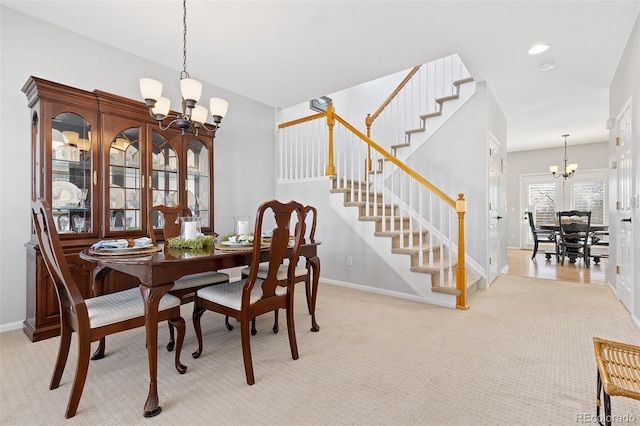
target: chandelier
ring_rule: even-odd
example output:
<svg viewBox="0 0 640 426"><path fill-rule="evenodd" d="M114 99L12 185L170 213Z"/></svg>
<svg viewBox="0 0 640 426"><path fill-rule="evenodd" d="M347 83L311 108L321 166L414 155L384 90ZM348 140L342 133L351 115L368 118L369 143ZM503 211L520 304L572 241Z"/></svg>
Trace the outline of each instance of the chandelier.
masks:
<svg viewBox="0 0 640 426"><path fill-rule="evenodd" d="M565 180L573 176L578 167L577 163L568 164L567 151L567 138L570 134L566 134L561 136L564 137L564 168L562 173L558 173L559 169L557 165L550 166L549 170L555 178L563 177Z"/></svg>
<svg viewBox="0 0 640 426"><path fill-rule="evenodd" d="M161 82L150 78L140 78L140 90L150 114L158 123L161 130L167 130L173 125L181 130L182 136L189 128L196 137L200 128L215 133L228 109L228 103L225 99L210 97L210 109L214 124L207 126L208 111L206 107L196 104L200 100L202 89L202 83L191 78L186 69L187 52L186 47L187 26L186 19L186 0L183 0L183 70L180 74L180 83L182 99L181 106L181 112L177 114L170 114L170 99L161 96L163 86Z"/></svg>

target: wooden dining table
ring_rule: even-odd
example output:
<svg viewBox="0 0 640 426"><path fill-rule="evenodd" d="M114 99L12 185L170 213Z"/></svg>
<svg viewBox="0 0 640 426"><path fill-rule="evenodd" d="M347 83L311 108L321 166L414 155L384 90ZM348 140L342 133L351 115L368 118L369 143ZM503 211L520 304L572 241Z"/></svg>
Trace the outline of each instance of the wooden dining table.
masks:
<svg viewBox="0 0 640 426"><path fill-rule="evenodd" d="M172 287L175 281L186 275L248 265L251 263L252 249L226 251L213 248L193 250L173 249L160 245L162 250L147 255L135 256L108 256L93 254L90 248L80 252L80 258L97 264L93 272L94 279L93 283L94 295L102 294L105 279L111 271L118 271L138 278L140 282L140 289L145 305L145 325L150 381L148 395L144 408L144 417L153 417L161 412L158 395L157 370L158 311L159 301ZM315 309L320 271L320 264L316 249L321 242L303 244L300 249L300 255L306 258L312 285L311 304L311 331L320 331L315 316ZM261 250L261 261L268 261L268 250Z"/></svg>
<svg viewBox="0 0 640 426"><path fill-rule="evenodd" d="M601 236L608 235L609 225L599 224L590 224L590 232L597 236ZM557 235L561 229L558 224L554 223L555 224L539 224L538 226L540 229L551 230L555 231ZM596 264L600 263L600 258L607 255L597 254L592 255ZM576 263L576 257L570 253L569 256L569 263ZM556 253L545 251L546 260L550 259L552 255L558 254ZM608 245L608 242L601 242L593 245Z"/></svg>

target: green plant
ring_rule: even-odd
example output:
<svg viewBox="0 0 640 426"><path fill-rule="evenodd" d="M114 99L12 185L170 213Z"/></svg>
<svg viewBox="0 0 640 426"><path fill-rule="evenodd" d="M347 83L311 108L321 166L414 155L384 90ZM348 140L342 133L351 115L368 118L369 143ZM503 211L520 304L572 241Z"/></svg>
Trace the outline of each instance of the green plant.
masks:
<svg viewBox="0 0 640 426"><path fill-rule="evenodd" d="M167 243L169 248L176 249L200 249L211 246L215 245L215 238L211 236L205 235L206 236L201 236L191 240L186 240L180 237L172 238L168 239Z"/></svg>

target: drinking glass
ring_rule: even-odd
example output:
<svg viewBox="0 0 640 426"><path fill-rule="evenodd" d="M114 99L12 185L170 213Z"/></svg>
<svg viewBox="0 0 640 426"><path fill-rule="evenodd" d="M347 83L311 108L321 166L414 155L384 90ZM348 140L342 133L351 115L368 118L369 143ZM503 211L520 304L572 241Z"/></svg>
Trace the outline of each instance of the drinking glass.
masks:
<svg viewBox="0 0 640 426"><path fill-rule="evenodd" d="M58 221L60 232L67 232L69 231L70 221L69 216L65 215L61 215L60 217L59 215Z"/></svg>
<svg viewBox="0 0 640 426"><path fill-rule="evenodd" d="M85 217L78 216L74 216L73 219L76 232L80 233L85 231L86 220Z"/></svg>
<svg viewBox="0 0 640 426"><path fill-rule="evenodd" d="M85 203L88 193L88 189L80 189L78 192L78 198L80 201L80 207L83 208L85 207Z"/></svg>

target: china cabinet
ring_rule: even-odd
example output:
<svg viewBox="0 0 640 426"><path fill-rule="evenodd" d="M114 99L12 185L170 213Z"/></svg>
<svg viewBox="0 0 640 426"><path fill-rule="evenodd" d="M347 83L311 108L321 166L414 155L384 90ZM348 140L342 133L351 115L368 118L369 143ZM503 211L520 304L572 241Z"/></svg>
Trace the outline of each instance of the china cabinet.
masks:
<svg viewBox="0 0 640 426"><path fill-rule="evenodd" d="M91 297L92 269L94 265L79 259L79 251L104 238L133 238L156 233L156 240L162 240L163 218L155 213L153 229L148 229L147 211L151 206L185 204L198 216L205 234L213 234L213 133L200 129L199 135L172 130L162 131L150 116L144 103L97 90L89 92L31 76L23 87L31 112L32 198L44 197L51 206L56 225L73 275L84 297ZM22 328L33 342L57 335L59 331L58 304L54 289L38 249L36 238L34 234L27 244L27 315ZM139 283L124 275L117 275L109 284L115 289L134 286Z"/></svg>

